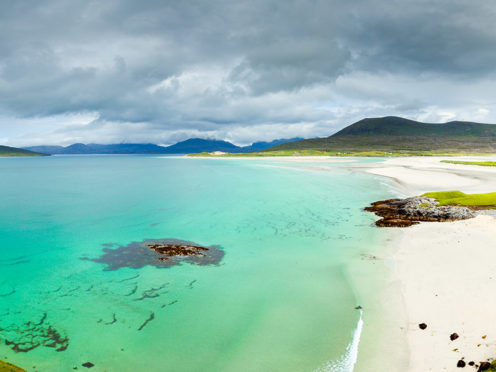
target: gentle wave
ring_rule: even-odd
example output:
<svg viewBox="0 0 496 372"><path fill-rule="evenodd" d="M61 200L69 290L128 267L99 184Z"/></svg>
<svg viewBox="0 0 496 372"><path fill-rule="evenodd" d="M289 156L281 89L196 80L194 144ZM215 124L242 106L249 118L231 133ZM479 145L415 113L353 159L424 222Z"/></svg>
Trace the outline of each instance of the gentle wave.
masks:
<svg viewBox="0 0 496 372"><path fill-rule="evenodd" d="M358 356L358 349L363 326L362 311L360 311L360 317L358 321L357 326L354 331L352 340L347 347L345 352L338 360L334 361L330 361L315 370L315 372L353 372Z"/></svg>

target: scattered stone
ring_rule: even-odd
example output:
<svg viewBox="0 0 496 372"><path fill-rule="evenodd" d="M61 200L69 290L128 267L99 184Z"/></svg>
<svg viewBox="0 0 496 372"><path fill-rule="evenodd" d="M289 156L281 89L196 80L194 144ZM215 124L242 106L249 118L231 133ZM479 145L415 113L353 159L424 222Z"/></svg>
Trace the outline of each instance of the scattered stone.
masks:
<svg viewBox="0 0 496 372"><path fill-rule="evenodd" d="M407 227L419 223L419 221L435 221L440 222L460 220L476 217L476 215L473 211L466 207L454 206L439 206L439 202L432 198L419 196L403 199L392 199L374 202L370 207L366 207L365 210L373 213L382 218L375 222L377 227Z"/></svg>
<svg viewBox="0 0 496 372"><path fill-rule="evenodd" d="M83 367L90 368L94 367L94 364L90 362L86 362L82 364Z"/></svg>
<svg viewBox="0 0 496 372"><path fill-rule="evenodd" d="M471 361L467 364L470 366L474 366L475 364L475 362L473 361Z"/></svg>
<svg viewBox="0 0 496 372"><path fill-rule="evenodd" d="M360 310L363 308L359 305L355 307L356 310Z"/></svg>
<svg viewBox="0 0 496 372"><path fill-rule="evenodd" d="M450 340L453 341L459 338L459 335L456 333L452 333L450 336Z"/></svg>
<svg viewBox="0 0 496 372"><path fill-rule="evenodd" d="M486 339L487 335L483 335L485 336L482 336L482 339Z"/></svg>
<svg viewBox="0 0 496 372"><path fill-rule="evenodd" d="M427 327L427 325L425 323L421 323L420 325L419 323L419 327L421 330L425 330Z"/></svg>
<svg viewBox="0 0 496 372"><path fill-rule="evenodd" d="M466 362L463 360L459 360L457 363L457 367L460 368L464 368L466 366Z"/></svg>

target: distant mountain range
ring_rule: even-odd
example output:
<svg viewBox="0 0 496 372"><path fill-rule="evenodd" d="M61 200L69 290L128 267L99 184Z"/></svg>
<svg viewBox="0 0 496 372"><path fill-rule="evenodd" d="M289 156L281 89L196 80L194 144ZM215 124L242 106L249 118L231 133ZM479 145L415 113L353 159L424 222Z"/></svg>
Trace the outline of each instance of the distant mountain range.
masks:
<svg viewBox="0 0 496 372"><path fill-rule="evenodd" d="M300 150L317 150L333 152L394 151L423 152L465 152L496 153L496 125L470 122L454 121L442 124L425 123L392 116L377 118L366 118L351 125L328 137L323 138L303 139L299 138L283 139L267 142L256 142L249 146L240 147L226 141L193 138L168 146L161 146L153 144L113 144L109 145L93 144L74 144L66 147L58 146L32 146L18 151L24 151L23 155L30 154L26 150L44 154L184 154L219 151L233 153L246 153L260 151ZM16 152L9 148L11 153Z"/></svg>
<svg viewBox="0 0 496 372"><path fill-rule="evenodd" d="M377 118L369 118L363 119L351 125L328 137L308 139L282 144L264 151L283 150L302 150L311 149L316 150L345 152L350 151L409 151L458 152L489 152L496 153L496 125L470 122L454 121L442 124L425 123L392 116Z"/></svg>
<svg viewBox="0 0 496 372"><path fill-rule="evenodd" d="M18 148L5 146L0 146L0 156L46 156L46 154L39 153Z"/></svg>
<svg viewBox="0 0 496 372"><path fill-rule="evenodd" d="M278 145L293 141L301 140L301 138L284 139L280 139L269 142L256 142L249 146L240 147L226 141L193 138L175 144L170 146L161 146L153 144L111 144L107 145L97 144L84 144L78 143L66 147L60 146L36 146L26 147L25 150L33 151L45 154L55 155L62 154L182 154L219 151L234 153L239 153L259 151Z"/></svg>

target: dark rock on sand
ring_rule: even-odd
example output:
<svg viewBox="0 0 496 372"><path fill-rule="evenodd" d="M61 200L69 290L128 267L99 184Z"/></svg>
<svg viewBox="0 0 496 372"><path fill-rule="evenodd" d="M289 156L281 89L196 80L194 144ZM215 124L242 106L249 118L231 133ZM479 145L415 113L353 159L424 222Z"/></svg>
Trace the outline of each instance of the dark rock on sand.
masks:
<svg viewBox="0 0 496 372"><path fill-rule="evenodd" d="M108 271L115 270L126 267L135 268L141 268L148 265L160 268L167 268L184 262L197 265L218 265L224 256L224 251L218 246L209 246L207 247L191 242L174 239L148 239L141 242L133 242L127 245L118 247L114 249L104 247L102 256L95 258L90 258L84 257L80 259L106 264L104 270Z"/></svg>
<svg viewBox="0 0 496 372"><path fill-rule="evenodd" d="M453 341L457 339L458 337L459 339L459 335L456 333L454 333L450 335L450 340Z"/></svg>
<svg viewBox="0 0 496 372"><path fill-rule="evenodd" d="M427 325L425 323L421 323L420 325L419 323L419 327L421 330L425 330L427 327Z"/></svg>
<svg viewBox="0 0 496 372"><path fill-rule="evenodd" d="M491 368L491 364L488 362L480 362L480 363L479 367L478 372L485 371L489 370Z"/></svg>
<svg viewBox="0 0 496 372"><path fill-rule="evenodd" d="M460 368L464 368L466 366L466 362L462 360L459 360L457 363L457 367Z"/></svg>
<svg viewBox="0 0 496 372"><path fill-rule="evenodd" d="M374 202L370 207L366 207L365 210L373 213L382 218L375 223L380 227L406 227L417 224L421 221L440 222L461 220L475 217L475 213L467 207L453 206L439 206L439 202L434 199L420 196L403 199L392 199Z"/></svg>

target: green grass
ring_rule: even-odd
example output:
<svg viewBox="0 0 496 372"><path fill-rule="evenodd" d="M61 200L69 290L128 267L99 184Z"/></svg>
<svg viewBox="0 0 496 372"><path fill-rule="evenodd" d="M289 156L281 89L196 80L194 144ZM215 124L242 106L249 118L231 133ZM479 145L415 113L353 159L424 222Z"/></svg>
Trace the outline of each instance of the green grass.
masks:
<svg viewBox="0 0 496 372"><path fill-rule="evenodd" d="M466 194L462 192L458 191L446 191L442 192L434 192L426 193L421 196L423 196L436 199L442 205L474 206L477 207L479 206L496 207L496 192L480 194Z"/></svg>
<svg viewBox="0 0 496 372"><path fill-rule="evenodd" d="M443 163L458 164L469 165L488 166L496 166L496 162L487 161L483 162L467 161L457 161L445 160L440 161Z"/></svg>
<svg viewBox="0 0 496 372"><path fill-rule="evenodd" d="M491 367L487 370L485 371L490 372L496 372L496 360L495 360L491 362Z"/></svg>
<svg viewBox="0 0 496 372"><path fill-rule="evenodd" d="M291 156L320 156L353 157L399 157L422 156L466 156L489 155L487 154L460 152L442 152L420 151L332 151L313 149L296 149L292 150L265 151L248 153L228 153L221 155L213 155L207 152L188 154L188 156L195 157L252 157Z"/></svg>

